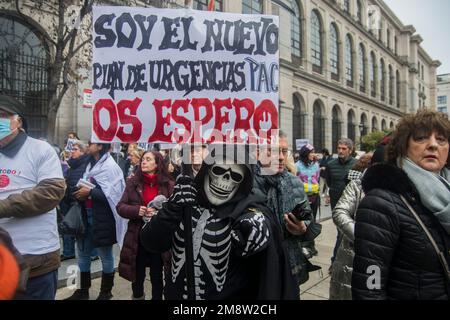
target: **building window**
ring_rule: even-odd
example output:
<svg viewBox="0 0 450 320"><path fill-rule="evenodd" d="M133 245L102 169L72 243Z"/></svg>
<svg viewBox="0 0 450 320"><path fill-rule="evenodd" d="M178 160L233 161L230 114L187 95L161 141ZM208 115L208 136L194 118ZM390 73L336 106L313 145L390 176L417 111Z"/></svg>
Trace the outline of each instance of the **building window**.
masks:
<svg viewBox="0 0 450 320"><path fill-rule="evenodd" d="M325 118L323 117L322 108L320 103L317 99L316 101L313 105L313 143L314 147L318 150L322 150L324 146L325 138Z"/></svg>
<svg viewBox="0 0 450 320"><path fill-rule="evenodd" d="M263 12L263 0L243 0L242 5L242 13L247 14L262 14Z"/></svg>
<svg viewBox="0 0 450 320"><path fill-rule="evenodd" d="M394 77L393 70L391 65L389 65L389 104L393 105L394 93Z"/></svg>
<svg viewBox="0 0 450 320"><path fill-rule="evenodd" d="M330 62L331 76L333 80L339 81L339 42L338 33L336 25L333 22L330 27Z"/></svg>
<svg viewBox="0 0 450 320"><path fill-rule="evenodd" d="M342 137L342 123L340 115L341 114L339 105L335 105L332 110L332 139L333 153L337 152L337 148L339 139Z"/></svg>
<svg viewBox="0 0 450 320"><path fill-rule="evenodd" d="M293 119L292 117L293 123L292 122L293 128L293 146L296 146L295 140L298 139L302 139L306 137L306 133L305 135L306 130L307 116L304 105L301 101L300 97L295 94L293 96Z"/></svg>
<svg viewBox="0 0 450 320"><path fill-rule="evenodd" d="M379 130L378 127L378 122L376 117L373 117L372 120L372 132L378 131Z"/></svg>
<svg viewBox="0 0 450 320"><path fill-rule="evenodd" d="M291 14L291 53L294 57L301 58L302 54L301 49L301 32L300 17L301 17L300 13L300 9L298 4L296 0L291 0L291 7L293 11Z"/></svg>
<svg viewBox="0 0 450 320"><path fill-rule="evenodd" d="M385 101L385 66L384 61L382 58L380 61L380 77L379 75L380 83L380 92L381 100L384 101Z"/></svg>
<svg viewBox="0 0 450 320"><path fill-rule="evenodd" d="M48 48L43 36L31 25L25 20L20 19L11 15L0 13L0 93L11 96L23 103L25 107L24 114L28 122L28 134L33 137L43 137L47 136L48 119L48 113L49 61Z"/></svg>
<svg viewBox="0 0 450 320"><path fill-rule="evenodd" d="M322 72L322 53L321 38L322 30L320 18L316 10L313 10L311 14L311 56L313 67L313 71L320 73Z"/></svg>
<svg viewBox="0 0 450 320"><path fill-rule="evenodd" d="M353 67L352 40L349 34L346 36L345 51L345 55L346 71L345 75L347 82L347 86L353 87Z"/></svg>
<svg viewBox="0 0 450 320"><path fill-rule="evenodd" d="M350 109L347 114L347 136L353 141L355 141L356 133L356 119L354 111L351 109Z"/></svg>
<svg viewBox="0 0 450 320"><path fill-rule="evenodd" d="M380 27L378 31L378 40L381 41L382 39L382 35L384 27L384 23L381 19L380 23L379 27L380 25Z"/></svg>
<svg viewBox="0 0 450 320"><path fill-rule="evenodd" d="M208 6L209 0L193 0L193 9L200 10L207 10L208 8ZM215 0L215 11L223 11L223 3L222 5L223 0Z"/></svg>
<svg viewBox="0 0 450 320"><path fill-rule="evenodd" d="M360 0L357 0L357 22L362 23L362 5Z"/></svg>
<svg viewBox="0 0 450 320"><path fill-rule="evenodd" d="M363 44L360 44L359 49L359 80L360 90L361 92L365 92L366 83L365 82L366 73L365 58L365 50Z"/></svg>
<svg viewBox="0 0 450 320"><path fill-rule="evenodd" d="M347 12L345 13L350 14L350 0L344 0L343 5L344 3L344 12Z"/></svg>
<svg viewBox="0 0 450 320"><path fill-rule="evenodd" d="M438 96L437 101L439 105L446 104L447 104L447 96Z"/></svg>
<svg viewBox="0 0 450 320"><path fill-rule="evenodd" d="M371 96L374 97L376 97L376 78L375 80L376 71L375 56L374 52L371 52L370 57L369 73L370 83Z"/></svg>
<svg viewBox="0 0 450 320"><path fill-rule="evenodd" d="M394 52L397 56L398 54L398 39L396 35L394 38Z"/></svg>
<svg viewBox="0 0 450 320"><path fill-rule="evenodd" d="M390 37L391 39L390 31L391 30L387 29L387 45L388 49L391 49L391 44L390 39L391 41Z"/></svg>
<svg viewBox="0 0 450 320"><path fill-rule="evenodd" d="M421 70L421 79L424 80L424 67L422 63Z"/></svg>
<svg viewBox="0 0 450 320"><path fill-rule="evenodd" d="M418 71L419 79L421 75L420 76L421 68L421 64L419 60L418 63Z"/></svg>
<svg viewBox="0 0 450 320"><path fill-rule="evenodd" d="M447 114L448 113L447 110L447 106L443 107L438 107L437 110L439 112Z"/></svg>

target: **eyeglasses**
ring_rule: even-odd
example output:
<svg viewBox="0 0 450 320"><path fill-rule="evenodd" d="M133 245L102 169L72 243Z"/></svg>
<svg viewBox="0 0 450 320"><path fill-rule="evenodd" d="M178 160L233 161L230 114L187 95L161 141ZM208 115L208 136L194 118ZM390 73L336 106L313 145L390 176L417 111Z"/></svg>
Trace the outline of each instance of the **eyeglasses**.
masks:
<svg viewBox="0 0 450 320"><path fill-rule="evenodd" d="M231 170L231 168L227 169L218 166L214 166L212 169L212 173L216 175L221 176L225 174L227 172L231 173L230 174L231 179L236 183L241 183L244 177L240 174Z"/></svg>

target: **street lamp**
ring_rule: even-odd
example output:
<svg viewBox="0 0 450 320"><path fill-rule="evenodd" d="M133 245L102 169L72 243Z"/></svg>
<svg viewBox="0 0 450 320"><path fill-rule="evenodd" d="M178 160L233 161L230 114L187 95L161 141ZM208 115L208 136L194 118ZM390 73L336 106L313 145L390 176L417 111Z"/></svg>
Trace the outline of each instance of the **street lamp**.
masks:
<svg viewBox="0 0 450 320"><path fill-rule="evenodd" d="M360 149L362 152L362 137L365 125L364 127L364 123L361 122L358 127L359 127L360 133Z"/></svg>

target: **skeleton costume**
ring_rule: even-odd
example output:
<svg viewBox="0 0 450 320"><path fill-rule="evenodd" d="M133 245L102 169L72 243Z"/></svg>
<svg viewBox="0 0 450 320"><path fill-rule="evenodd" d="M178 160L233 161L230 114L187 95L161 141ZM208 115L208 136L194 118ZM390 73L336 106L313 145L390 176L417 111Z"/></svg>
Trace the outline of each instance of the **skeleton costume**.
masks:
<svg viewBox="0 0 450 320"><path fill-rule="evenodd" d="M184 205L192 207L192 235L194 268L195 296L196 300L207 299L294 299L299 295L289 271L289 264L282 246L280 233L275 224L268 208L264 206L264 200L251 193L253 182L253 174L250 166L218 164L210 165L203 164L194 181L186 176L180 176L169 200L141 231L141 243L147 250L162 252L171 248L172 255L171 274L166 281L166 299L187 299L185 240L185 230L182 217Z"/></svg>

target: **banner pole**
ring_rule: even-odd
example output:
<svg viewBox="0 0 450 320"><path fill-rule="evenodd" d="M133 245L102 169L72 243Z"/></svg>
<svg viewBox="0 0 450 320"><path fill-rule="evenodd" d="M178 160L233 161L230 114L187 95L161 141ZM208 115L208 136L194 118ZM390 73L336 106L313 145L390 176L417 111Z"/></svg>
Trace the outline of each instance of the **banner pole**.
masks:
<svg viewBox="0 0 450 320"><path fill-rule="evenodd" d="M185 242L185 256L186 262L185 267L187 286L188 300L196 300L195 293L195 278L194 263L193 252L192 229L192 206L184 206L183 218L184 222ZM182 163L181 168L183 175L187 175L193 178L192 166L189 164Z"/></svg>

